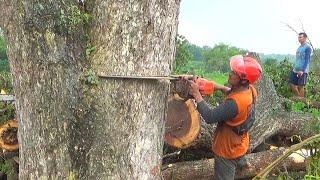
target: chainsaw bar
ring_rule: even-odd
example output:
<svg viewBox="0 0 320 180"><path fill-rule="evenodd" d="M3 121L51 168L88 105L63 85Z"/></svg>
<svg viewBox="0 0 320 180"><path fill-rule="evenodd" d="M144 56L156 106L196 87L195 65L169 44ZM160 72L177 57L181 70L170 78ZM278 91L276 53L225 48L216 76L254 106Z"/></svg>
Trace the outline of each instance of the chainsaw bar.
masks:
<svg viewBox="0 0 320 180"><path fill-rule="evenodd" d="M193 75L178 75L162 76L126 76L110 75L97 75L101 78L119 79L133 79L150 80L163 80L176 81L180 80L182 76L185 76L189 78L187 79L190 79L194 77Z"/></svg>

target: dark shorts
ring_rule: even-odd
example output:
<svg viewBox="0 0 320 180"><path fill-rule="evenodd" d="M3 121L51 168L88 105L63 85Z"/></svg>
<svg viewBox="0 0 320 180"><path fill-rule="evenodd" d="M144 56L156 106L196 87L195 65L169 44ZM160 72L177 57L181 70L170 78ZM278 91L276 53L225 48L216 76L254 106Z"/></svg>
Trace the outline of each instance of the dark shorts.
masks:
<svg viewBox="0 0 320 180"><path fill-rule="evenodd" d="M305 73L300 77L297 76L298 74L294 72L293 71L290 75L289 79L289 83L293 84L297 86L305 86L307 82L308 75L309 74Z"/></svg>

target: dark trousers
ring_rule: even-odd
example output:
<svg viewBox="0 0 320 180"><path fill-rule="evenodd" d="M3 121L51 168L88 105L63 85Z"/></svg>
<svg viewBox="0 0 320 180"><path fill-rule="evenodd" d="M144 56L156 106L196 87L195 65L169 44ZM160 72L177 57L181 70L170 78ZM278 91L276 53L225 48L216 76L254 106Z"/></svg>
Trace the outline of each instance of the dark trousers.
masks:
<svg viewBox="0 0 320 180"><path fill-rule="evenodd" d="M214 180L234 180L235 176L235 172L237 167L241 168L245 166L247 163L245 158L243 157L237 159L231 160L225 159L221 157L215 155L214 160L215 158L214 171Z"/></svg>

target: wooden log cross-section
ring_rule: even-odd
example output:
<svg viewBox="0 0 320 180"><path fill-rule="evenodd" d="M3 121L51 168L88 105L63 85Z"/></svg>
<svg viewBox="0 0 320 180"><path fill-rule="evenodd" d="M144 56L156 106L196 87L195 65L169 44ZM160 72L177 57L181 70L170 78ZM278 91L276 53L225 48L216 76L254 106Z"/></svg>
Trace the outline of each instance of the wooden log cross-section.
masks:
<svg viewBox="0 0 320 180"><path fill-rule="evenodd" d="M9 121L0 127L0 147L8 151L16 151L19 149L19 145L17 136L18 128L18 122L15 120L11 120Z"/></svg>
<svg viewBox="0 0 320 180"><path fill-rule="evenodd" d="M192 144L199 134L201 127L200 115L196 109L194 102L190 99L186 101L184 99L180 98L178 94L171 94L168 99L168 109L166 122L165 127L165 141L170 145L176 148L186 148L192 145Z"/></svg>

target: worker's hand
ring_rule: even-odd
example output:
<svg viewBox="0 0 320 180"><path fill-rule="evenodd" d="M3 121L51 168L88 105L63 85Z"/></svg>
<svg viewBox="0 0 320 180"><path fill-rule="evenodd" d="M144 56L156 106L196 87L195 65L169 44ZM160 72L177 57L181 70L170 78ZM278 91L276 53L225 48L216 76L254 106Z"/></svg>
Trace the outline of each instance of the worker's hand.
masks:
<svg viewBox="0 0 320 180"><path fill-rule="evenodd" d="M297 74L298 78L302 77L302 76L304 72L302 71L298 71Z"/></svg>
<svg viewBox="0 0 320 180"><path fill-rule="evenodd" d="M190 85L189 94L194 97L194 100L195 98L196 102L199 102L203 100L202 96L199 90L199 86L193 81L191 81L189 80Z"/></svg>
<svg viewBox="0 0 320 180"><path fill-rule="evenodd" d="M203 78L199 78L198 76L198 78L194 80L197 85L199 86L199 90L202 96L210 95L213 94L215 89L214 82L212 81L207 80Z"/></svg>

